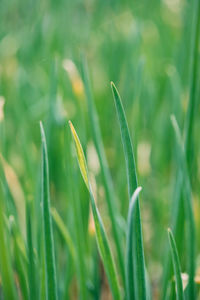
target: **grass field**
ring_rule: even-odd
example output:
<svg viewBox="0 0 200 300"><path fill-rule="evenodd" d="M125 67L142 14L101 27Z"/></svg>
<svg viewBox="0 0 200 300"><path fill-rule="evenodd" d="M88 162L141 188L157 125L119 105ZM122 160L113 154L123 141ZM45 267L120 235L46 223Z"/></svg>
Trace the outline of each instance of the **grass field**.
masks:
<svg viewBox="0 0 200 300"><path fill-rule="evenodd" d="M89 299L139 300L160 299L200 299L200 144L199 140L200 122L199 114L200 80L200 0L153 0L149 1L111 0L45 0L41 1L23 0L0 0L0 300L22 299L26 300Z"/></svg>

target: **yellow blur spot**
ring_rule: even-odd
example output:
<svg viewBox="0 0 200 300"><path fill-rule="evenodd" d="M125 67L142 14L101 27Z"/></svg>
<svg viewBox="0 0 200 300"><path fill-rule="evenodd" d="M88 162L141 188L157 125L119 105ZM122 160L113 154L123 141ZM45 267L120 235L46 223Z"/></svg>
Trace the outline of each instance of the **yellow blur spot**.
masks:
<svg viewBox="0 0 200 300"><path fill-rule="evenodd" d="M75 65L72 60L66 59L63 62L63 67L66 71L67 72L71 82L73 91L75 95L79 98L82 98L84 94L84 91L83 84L78 71Z"/></svg>

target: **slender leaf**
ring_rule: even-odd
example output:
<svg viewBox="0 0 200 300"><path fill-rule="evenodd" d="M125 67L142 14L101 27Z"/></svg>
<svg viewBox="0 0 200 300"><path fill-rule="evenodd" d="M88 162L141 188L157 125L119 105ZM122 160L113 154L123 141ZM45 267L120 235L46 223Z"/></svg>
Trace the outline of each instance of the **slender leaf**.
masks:
<svg viewBox="0 0 200 300"><path fill-rule="evenodd" d="M185 147L187 163L189 163L189 159L191 158L192 152L192 139L193 133L194 119L195 111L197 96L196 94L198 89L199 71L199 63L198 65L199 57L199 53L200 31L200 2L199 0L195 0L194 2L194 6L193 10L194 14L194 21L193 26L191 46L192 50L191 63L191 74L190 95L189 102L188 106L187 115L185 123Z"/></svg>
<svg viewBox="0 0 200 300"><path fill-rule="evenodd" d="M46 281L46 292L48 300L57 300L57 284L56 279L55 260L54 245L52 225L52 221L50 212L50 208L49 185L49 180L48 161L46 141L45 135L43 127L42 122L40 122L40 126L42 142L42 196L43 218L44 237L45 255L45 265L46 275L45 273Z"/></svg>
<svg viewBox="0 0 200 300"><path fill-rule="evenodd" d="M179 261L178 253L175 240L173 236L172 230L168 229L168 237L170 245L171 250L171 254L173 262L174 271L175 275L177 290L177 299L179 300L183 300L184 298L183 288L181 274L180 262Z"/></svg>
<svg viewBox="0 0 200 300"><path fill-rule="evenodd" d="M88 218L88 213L83 213L82 209L83 205L80 205L80 193L78 188L77 190L77 181L79 177L78 171L79 173L80 171L73 167L76 162L72 154L72 150L71 147L68 147L68 152L66 152L67 158L66 162L68 166L68 173L67 175L69 187L69 198L72 199L73 226L74 228L75 245L77 257L78 259L75 260L75 264L77 273L77 281L79 294L79 298L83 300L88 300L88 291L87 286L88 276L87 278L88 270L86 267L86 262L85 258L86 254L85 240L86 236L84 233L83 222L83 216ZM71 137L71 132L70 127L67 132L67 141L66 146L70 145ZM87 198L83 206L87 205L87 210L89 210L89 202Z"/></svg>
<svg viewBox="0 0 200 300"><path fill-rule="evenodd" d="M114 263L112 255L105 231L99 212L95 203L94 197L93 194L89 181L87 167L85 158L82 147L77 134L71 122L69 121L70 126L73 137L75 144L78 162L82 176L89 191L90 195L92 211L95 225L97 242L104 266L108 279L113 296L114 299L121 299L121 297L119 287L119 283L117 277Z"/></svg>
<svg viewBox="0 0 200 300"><path fill-rule="evenodd" d="M131 300L136 298L135 297L134 286L134 282L133 278L134 276L133 267L131 263L133 250L133 213L136 207L136 202L138 198L138 196L142 188L140 187L138 187L135 191L132 197L129 205L127 231L126 253L126 283L127 299Z"/></svg>
<svg viewBox="0 0 200 300"><path fill-rule="evenodd" d="M40 280L41 278L40 285L40 299L48 299L47 295L46 280L47 280L46 277L46 273L45 256L44 243L42 244L41 253L41 260L40 265L41 263L41 267Z"/></svg>
<svg viewBox="0 0 200 300"><path fill-rule="evenodd" d="M123 145L126 164L126 168L128 184L129 199L130 199L134 191L137 187L137 179L135 163L133 149L129 131L123 106L121 101L120 96L113 82L111 82L111 86L115 103L118 118L121 132L121 136ZM136 279L134 283L136 294L136 298L141 299L146 299L146 289L145 270L144 253L143 249L142 232L140 216L140 211L139 202L137 201L136 205L135 220L134 225L135 231L134 235L136 252L135 250L134 261L135 265L134 266L136 274ZM133 263L131 259L130 264Z"/></svg>
<svg viewBox="0 0 200 300"><path fill-rule="evenodd" d="M185 150L182 142L180 130L176 120L174 116L172 116L171 119L173 127L175 132L177 145L178 147L178 151L180 162L180 169L182 170L183 176L183 186L184 196L185 212L186 218L187 224L186 222L187 238L188 242L187 244L188 248L187 255L188 271L189 275L188 290L188 297L191 299L195 299L195 288L194 284L195 268L195 224L192 204L192 200L190 180L189 178L186 159Z"/></svg>
<svg viewBox="0 0 200 300"><path fill-rule="evenodd" d="M126 163L126 167L128 183L129 197L130 200L134 191L137 187L137 179L135 163L132 144L131 141L130 135L126 118L123 106L118 92L116 87L113 82L111 82L111 86L115 103L118 118L120 126L122 140L124 151Z"/></svg>
<svg viewBox="0 0 200 300"><path fill-rule="evenodd" d="M30 204L29 199L26 204L26 219L27 237L27 248L28 266L28 274L29 292L29 296L30 300L35 300L33 299L37 298L36 280L35 263L34 256L34 252L32 236L32 228L30 211L30 207L31 203Z"/></svg>

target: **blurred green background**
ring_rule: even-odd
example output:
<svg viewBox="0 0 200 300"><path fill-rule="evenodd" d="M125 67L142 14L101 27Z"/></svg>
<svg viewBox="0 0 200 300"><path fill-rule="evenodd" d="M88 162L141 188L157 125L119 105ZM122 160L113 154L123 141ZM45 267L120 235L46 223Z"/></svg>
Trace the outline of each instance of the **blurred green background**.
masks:
<svg viewBox="0 0 200 300"><path fill-rule="evenodd" d="M23 212L26 199L34 199L33 204L34 243L39 246L38 235L41 226L37 221L40 193L41 146L39 127L39 120L43 121L47 137L50 169L51 204L59 211L74 240L77 225L83 231L81 243L85 254L86 278L88 289L95 290L95 248L92 223L88 208L88 195L79 173L72 145L67 120L72 120L86 152L90 172L96 195L98 205L108 233L110 232L110 226L99 164L92 138L90 121L81 78L81 55L85 54L88 63L94 99L97 109L106 154L114 185L116 196L116 205L120 214L119 225L124 236L128 204L125 164L116 115L109 82L113 80L120 92L126 113L132 137L137 166L139 183L143 188L141 204L146 263L155 299L160 294L164 255L167 242L166 228L170 225L177 170L177 161L174 137L169 115L174 114L183 130L189 95L191 56L191 34L194 10L193 1L181 0L122 1L118 0L55 0L34 1L0 0L0 98L1 140L0 151L6 162L7 178L12 196L22 214L21 227L23 232ZM56 265L59 276L59 291L72 298L75 273L68 250L55 229ZM191 162L192 176L191 175L195 217L199 235L200 215L199 191L200 168L199 143L200 118L195 118L193 153ZM194 113L199 116L199 105ZM74 209L74 202L81 204Z"/></svg>

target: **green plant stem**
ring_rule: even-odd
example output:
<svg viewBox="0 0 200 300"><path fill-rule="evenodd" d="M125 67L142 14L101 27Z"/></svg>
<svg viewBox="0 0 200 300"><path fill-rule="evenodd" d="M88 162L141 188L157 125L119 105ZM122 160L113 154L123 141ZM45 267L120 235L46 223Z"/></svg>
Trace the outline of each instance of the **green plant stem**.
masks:
<svg viewBox="0 0 200 300"><path fill-rule="evenodd" d="M42 142L42 197L43 219L44 238L45 264L45 268L46 272L45 276L46 280L46 292L48 300L57 300L57 284L56 277L55 262L54 243L53 236L52 221L50 212L50 208L49 185L49 180L48 159L46 141L45 135L42 123L40 121L40 126Z"/></svg>
<svg viewBox="0 0 200 300"><path fill-rule="evenodd" d="M29 299L32 300L36 299L37 298L36 285L36 276L35 269L34 250L32 236L32 227L31 222L30 207L31 203L27 200L26 207L26 219L27 237L27 248L28 266L28 273L29 291Z"/></svg>

